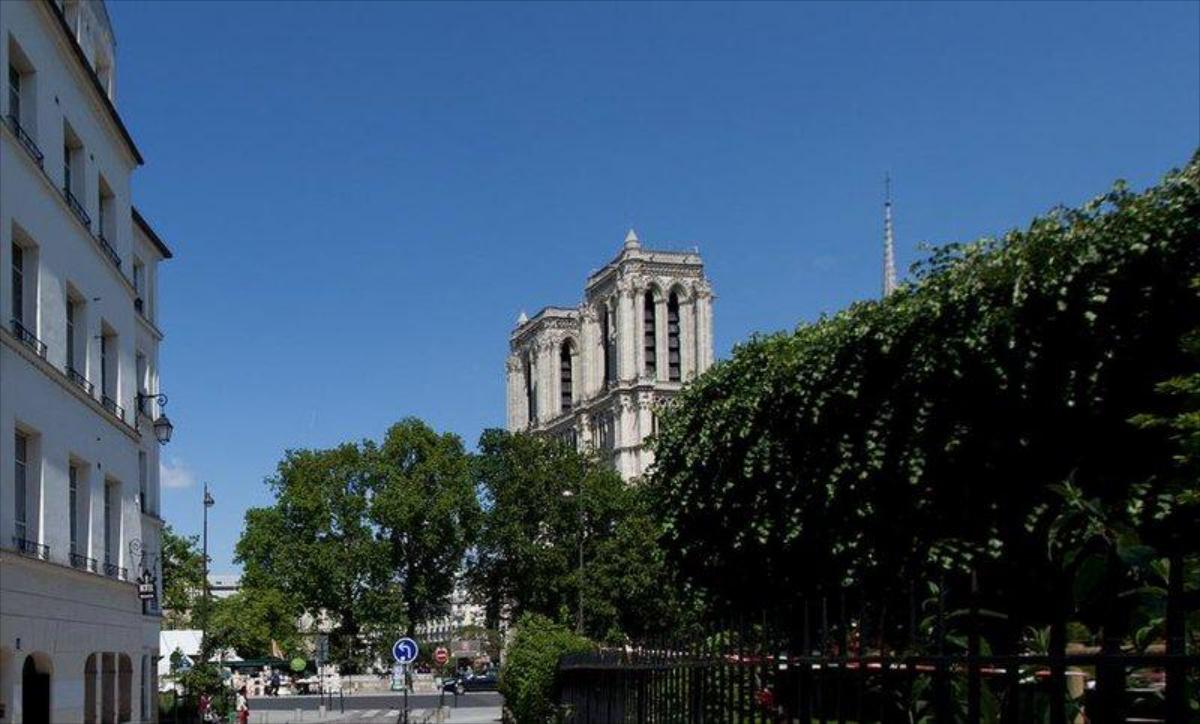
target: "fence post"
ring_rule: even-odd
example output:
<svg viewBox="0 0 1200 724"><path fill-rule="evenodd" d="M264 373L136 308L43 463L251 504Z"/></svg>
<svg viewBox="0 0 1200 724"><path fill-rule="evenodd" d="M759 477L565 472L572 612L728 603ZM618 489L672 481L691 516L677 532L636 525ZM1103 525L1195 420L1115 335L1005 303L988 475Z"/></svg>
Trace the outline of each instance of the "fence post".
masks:
<svg viewBox="0 0 1200 724"><path fill-rule="evenodd" d="M1120 610L1118 597L1119 577L1122 567L1115 553L1110 551L1105 569L1104 582L1104 611L1102 647L1096 674L1096 712L1089 711L1089 718L1098 723L1124 722L1125 676L1124 664L1120 658L1120 646L1123 632L1120 617Z"/></svg>

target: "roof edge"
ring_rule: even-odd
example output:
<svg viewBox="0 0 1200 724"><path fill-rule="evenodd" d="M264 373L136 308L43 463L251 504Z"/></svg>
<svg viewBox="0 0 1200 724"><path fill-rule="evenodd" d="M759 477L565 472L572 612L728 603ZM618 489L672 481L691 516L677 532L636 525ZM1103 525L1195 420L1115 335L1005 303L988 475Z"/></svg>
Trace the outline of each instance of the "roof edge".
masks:
<svg viewBox="0 0 1200 724"><path fill-rule="evenodd" d="M73 36L66 19L57 4L52 0L42 0L44 4L55 19L67 42L86 74L92 82L93 88L102 100L102 104L106 109L111 119L117 127L130 152L138 165L144 165L144 159L108 95L104 90L97 75Z"/></svg>
<svg viewBox="0 0 1200 724"><path fill-rule="evenodd" d="M169 247L165 244L141 214L136 207L132 207L132 220L137 224L156 247L162 255L164 259L169 259L173 258L173 254Z"/></svg>

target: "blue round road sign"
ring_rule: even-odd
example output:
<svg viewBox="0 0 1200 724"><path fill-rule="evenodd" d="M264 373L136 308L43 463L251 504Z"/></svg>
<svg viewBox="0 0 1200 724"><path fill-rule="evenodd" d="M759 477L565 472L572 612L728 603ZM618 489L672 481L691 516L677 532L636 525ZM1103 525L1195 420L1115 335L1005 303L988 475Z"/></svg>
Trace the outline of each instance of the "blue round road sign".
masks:
<svg viewBox="0 0 1200 724"><path fill-rule="evenodd" d="M419 652L419 648L417 644L413 639L405 637L398 640L394 643L392 651L394 659L401 664L407 664L413 662L417 657Z"/></svg>

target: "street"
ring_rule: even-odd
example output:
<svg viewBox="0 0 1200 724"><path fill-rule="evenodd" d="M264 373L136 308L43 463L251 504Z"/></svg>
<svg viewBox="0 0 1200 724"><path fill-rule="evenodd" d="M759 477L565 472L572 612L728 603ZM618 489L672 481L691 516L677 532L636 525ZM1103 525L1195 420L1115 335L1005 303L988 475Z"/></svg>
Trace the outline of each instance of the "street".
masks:
<svg viewBox="0 0 1200 724"><path fill-rule="evenodd" d="M334 698L332 710L340 713L342 701L346 711L380 710L384 712L402 709L404 704L403 695L398 693L366 694L348 696L341 700ZM316 695L304 696L255 697L249 701L251 711L292 711L299 709L306 711L314 711L318 709L322 699ZM457 708L500 707L503 701L501 696L494 692L477 692L458 696ZM409 695L408 701L410 710L436 708L441 700L438 694ZM445 704L453 708L455 704L453 695L446 695Z"/></svg>

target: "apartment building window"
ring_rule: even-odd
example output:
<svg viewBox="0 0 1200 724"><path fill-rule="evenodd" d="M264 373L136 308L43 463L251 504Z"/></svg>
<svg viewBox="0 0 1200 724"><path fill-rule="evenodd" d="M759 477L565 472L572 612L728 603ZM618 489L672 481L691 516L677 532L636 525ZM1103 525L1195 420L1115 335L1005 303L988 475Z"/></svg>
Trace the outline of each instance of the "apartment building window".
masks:
<svg viewBox="0 0 1200 724"><path fill-rule="evenodd" d="M145 265L139 259L135 258L133 264L133 286L138 297L144 297L145 277Z"/></svg>
<svg viewBox="0 0 1200 724"><path fill-rule="evenodd" d="M667 311L668 363L669 381L681 381L681 353L680 330L680 313L678 296L673 292L669 296Z"/></svg>
<svg viewBox="0 0 1200 724"><path fill-rule="evenodd" d="M12 268L11 309L12 319L23 326L25 322L24 305L25 271L25 252L22 246L13 241L12 248Z"/></svg>
<svg viewBox="0 0 1200 724"><path fill-rule="evenodd" d="M118 369L117 365L118 345L118 335L102 323L102 330L100 338L100 370L101 400L104 407L111 413L120 419L124 420L124 409L117 403L118 389Z"/></svg>
<svg viewBox="0 0 1200 724"><path fill-rule="evenodd" d="M146 356L139 351L136 356L136 362L135 367L137 390L138 388L137 407L138 412L144 415L150 416L150 402L149 398L144 396L147 392L148 388L148 369Z"/></svg>
<svg viewBox="0 0 1200 724"><path fill-rule="evenodd" d="M653 292L647 292L644 297L643 312L643 325L644 371L647 377L655 377L657 370L656 347L656 307Z"/></svg>
<svg viewBox="0 0 1200 724"><path fill-rule="evenodd" d="M103 540L104 560L106 565L116 565L116 545L119 534L117 527L119 523L118 515L119 511L119 483L109 480L104 487L103 512Z"/></svg>
<svg viewBox="0 0 1200 724"><path fill-rule="evenodd" d="M78 501L78 467L71 463L68 468L69 495L68 508L70 540L70 554L75 555L79 554L78 537L79 528Z"/></svg>
<svg viewBox="0 0 1200 724"><path fill-rule="evenodd" d="M22 75L16 67L10 64L8 68L9 93L8 114L20 124L21 114Z"/></svg>
<svg viewBox="0 0 1200 724"><path fill-rule="evenodd" d="M28 468L29 440L28 436L19 431L15 433L14 460L15 472L14 478L15 488L14 510L15 526L15 537L24 540L28 538L27 512L27 481L29 472Z"/></svg>
<svg viewBox="0 0 1200 724"><path fill-rule="evenodd" d="M82 143L69 124L64 119L63 172L63 194L68 205L82 224L90 230L91 226L91 219L79 199L87 198L86 194L83 163L84 156Z"/></svg>
<svg viewBox="0 0 1200 724"><path fill-rule="evenodd" d="M98 226L97 231L98 235L107 240L115 239L115 229L113 228L114 216L115 196L102 175L98 184Z"/></svg>
<svg viewBox="0 0 1200 724"><path fill-rule="evenodd" d="M36 135L36 76L32 64L10 35L8 43L8 124L21 143L40 167L45 158L32 137Z"/></svg>
<svg viewBox="0 0 1200 724"><path fill-rule="evenodd" d="M139 502L141 513L147 513L151 510L148 504L148 481L147 454L143 451L139 451L138 456L139 490Z"/></svg>

